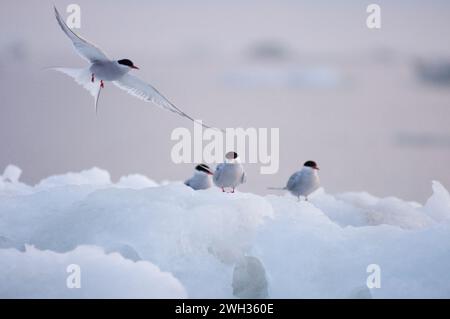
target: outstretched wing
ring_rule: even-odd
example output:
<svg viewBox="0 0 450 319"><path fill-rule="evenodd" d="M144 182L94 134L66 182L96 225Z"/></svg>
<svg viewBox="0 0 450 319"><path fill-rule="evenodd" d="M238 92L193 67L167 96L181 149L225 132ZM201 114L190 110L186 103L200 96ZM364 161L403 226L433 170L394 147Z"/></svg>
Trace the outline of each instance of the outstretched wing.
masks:
<svg viewBox="0 0 450 319"><path fill-rule="evenodd" d="M132 95L147 102L151 102L161 108L172 112L188 119L199 124L206 128L211 128L211 127L195 120L172 103L159 92L155 88L149 84L134 76L129 74L126 74L118 80L113 82L116 86L124 90L131 95Z"/></svg>
<svg viewBox="0 0 450 319"><path fill-rule="evenodd" d="M54 9L57 21L64 33L69 37L73 44L76 50L79 55L87 60L92 63L98 61L105 61L109 60L108 58L99 48L85 40L73 32L65 23L61 17L55 6Z"/></svg>

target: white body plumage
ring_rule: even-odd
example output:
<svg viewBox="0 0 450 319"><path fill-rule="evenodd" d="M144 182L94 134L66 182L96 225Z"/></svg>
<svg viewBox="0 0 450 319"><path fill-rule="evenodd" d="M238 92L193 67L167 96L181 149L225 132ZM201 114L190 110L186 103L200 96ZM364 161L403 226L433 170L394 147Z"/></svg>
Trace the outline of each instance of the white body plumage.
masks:
<svg viewBox="0 0 450 319"><path fill-rule="evenodd" d="M213 184L212 177L213 173L212 172L208 166L204 164L201 164L196 166L194 174L192 177L185 181L185 184L195 190L201 190L210 188Z"/></svg>
<svg viewBox="0 0 450 319"><path fill-rule="evenodd" d="M224 190L224 188L232 188L233 193L236 187L246 182L246 177L244 169L241 163L239 162L237 153L233 152L229 152L226 156L225 163L219 164L217 167L213 177L214 184Z"/></svg>

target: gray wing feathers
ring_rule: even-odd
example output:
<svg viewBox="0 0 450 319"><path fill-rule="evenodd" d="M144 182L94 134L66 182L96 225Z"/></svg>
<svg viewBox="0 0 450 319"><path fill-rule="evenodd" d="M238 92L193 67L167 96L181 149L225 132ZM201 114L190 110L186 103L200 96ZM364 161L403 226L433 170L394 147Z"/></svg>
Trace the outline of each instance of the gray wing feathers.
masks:
<svg viewBox="0 0 450 319"><path fill-rule="evenodd" d="M217 165L216 170L214 173L213 178L214 182L218 182L216 181L220 180L222 172L223 172L223 168L225 164L224 163L220 163L222 164Z"/></svg>
<svg viewBox="0 0 450 319"><path fill-rule="evenodd" d="M297 183L300 176L301 172L296 172L290 177L287 183L287 184L286 188L289 189L289 190L294 188Z"/></svg>
<svg viewBox="0 0 450 319"><path fill-rule="evenodd" d="M119 80L113 82L116 86L124 90L128 93L140 99L148 102L152 102L156 105L161 108L172 112L178 115L186 118L194 122L198 123L197 121L177 107L166 98L155 88L149 84L134 76L129 74L126 74ZM202 126L208 128L212 128L209 126L201 123Z"/></svg>
<svg viewBox="0 0 450 319"><path fill-rule="evenodd" d="M73 44L78 54L90 62L109 60L107 56L98 48L94 45L90 43L73 32L65 23L61 17L55 6L54 8L56 19L61 28L65 34L69 37Z"/></svg>

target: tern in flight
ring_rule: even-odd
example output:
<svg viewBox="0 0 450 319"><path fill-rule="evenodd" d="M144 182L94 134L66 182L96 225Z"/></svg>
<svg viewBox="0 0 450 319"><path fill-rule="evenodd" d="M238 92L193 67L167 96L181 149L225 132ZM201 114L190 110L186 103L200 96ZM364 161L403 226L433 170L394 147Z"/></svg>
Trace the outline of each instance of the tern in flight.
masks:
<svg viewBox="0 0 450 319"><path fill-rule="evenodd" d="M167 99L152 86L135 76L128 73L133 69L140 69L129 59L111 60L97 47L79 36L70 29L62 19L55 6L54 9L57 21L63 31L69 38L72 42L75 49L79 55L90 63L89 67L81 68L73 68L57 67L52 69L63 73L73 78L79 84L89 91L95 100L95 108L97 113L100 93L104 87L106 82L111 82L121 89L134 96L147 102L152 102L156 105L162 108L170 111L210 129L210 127L194 120L192 117L185 113Z"/></svg>

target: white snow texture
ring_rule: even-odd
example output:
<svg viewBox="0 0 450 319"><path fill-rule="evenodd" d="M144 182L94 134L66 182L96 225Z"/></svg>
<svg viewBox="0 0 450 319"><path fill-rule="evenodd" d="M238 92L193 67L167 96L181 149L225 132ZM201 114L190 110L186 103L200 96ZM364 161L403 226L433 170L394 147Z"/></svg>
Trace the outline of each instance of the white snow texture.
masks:
<svg viewBox="0 0 450 319"><path fill-rule="evenodd" d="M249 193L224 194L217 189L195 191L181 183L157 184L141 174L122 177L118 183L112 183L109 173L98 168L46 178L33 187L19 182L21 170L11 164L0 178L0 298L286 298L450 298L450 195L443 185L433 181L433 194L424 205L395 198L377 198L366 193L350 193L331 195L320 189L312 195L309 202L300 202L288 194L281 196L270 195L264 197ZM74 264L79 266L80 288L68 288L67 281L70 273L66 267ZM371 263L379 266L379 288L368 288L366 282L371 273L366 270Z"/></svg>

